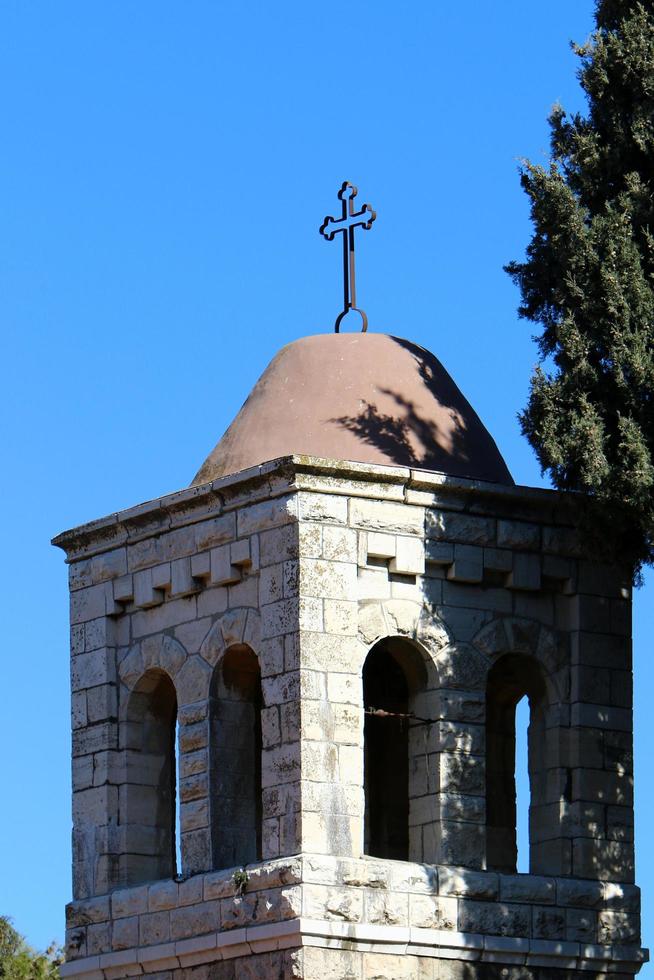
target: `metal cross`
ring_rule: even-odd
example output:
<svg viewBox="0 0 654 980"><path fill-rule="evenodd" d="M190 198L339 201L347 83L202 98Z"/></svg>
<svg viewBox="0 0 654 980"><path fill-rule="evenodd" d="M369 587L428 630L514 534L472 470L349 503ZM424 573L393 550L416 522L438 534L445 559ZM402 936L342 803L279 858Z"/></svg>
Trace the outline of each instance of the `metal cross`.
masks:
<svg viewBox="0 0 654 980"><path fill-rule="evenodd" d="M337 194L342 203L342 217L338 219L327 216L320 228L320 234L328 241L332 241L336 233L343 233L344 308L337 318L335 324L335 332L339 332L341 322L351 309L359 313L362 319L362 332L367 331L367 317L364 311L356 307L354 236L354 229L359 226L368 231L376 218L376 213L369 204L364 204L359 212L354 212L354 199L357 195L357 188L346 180Z"/></svg>

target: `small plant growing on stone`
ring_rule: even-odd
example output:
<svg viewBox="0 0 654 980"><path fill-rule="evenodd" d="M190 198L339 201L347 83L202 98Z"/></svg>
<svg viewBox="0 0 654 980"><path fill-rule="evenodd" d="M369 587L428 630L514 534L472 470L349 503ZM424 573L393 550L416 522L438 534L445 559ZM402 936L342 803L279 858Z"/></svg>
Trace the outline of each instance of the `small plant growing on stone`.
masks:
<svg viewBox="0 0 654 980"><path fill-rule="evenodd" d="M233 875L233 880L235 887L235 892L237 896L241 896L245 891L249 880L249 876L245 868L240 868L235 871Z"/></svg>

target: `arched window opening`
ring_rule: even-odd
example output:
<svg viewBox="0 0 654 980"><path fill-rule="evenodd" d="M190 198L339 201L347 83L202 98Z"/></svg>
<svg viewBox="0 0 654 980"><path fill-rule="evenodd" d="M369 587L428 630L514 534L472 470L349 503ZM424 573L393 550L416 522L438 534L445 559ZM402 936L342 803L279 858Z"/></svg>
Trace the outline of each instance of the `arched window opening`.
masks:
<svg viewBox="0 0 654 980"><path fill-rule="evenodd" d="M174 744L176 749L175 764L175 785L176 789L175 798L175 868L177 874L181 874L183 869L182 852L181 815L180 796L178 788L181 784L180 761L180 754L179 750L180 740L180 729L179 720L176 718L174 737Z"/></svg>
<svg viewBox="0 0 654 980"><path fill-rule="evenodd" d="M524 829L524 810L528 810L529 863L521 852L520 871L533 866L533 840L532 827L537 808L545 796L545 718L546 694L544 681L538 664L530 657L510 654L502 657L489 672L487 684L486 725L486 850L487 868L513 874L518 870L518 801ZM524 737L518 742L522 759L527 756L527 764L516 762L516 707L526 698L528 705L527 749L525 754ZM520 728L524 733L526 705L520 708Z"/></svg>
<svg viewBox="0 0 654 980"><path fill-rule="evenodd" d="M130 696L124 733L125 781L121 788L120 822L125 828L125 849L121 879L128 884L173 877L177 872L176 847L176 739L177 705L175 688L168 675L160 671L150 671L141 680Z"/></svg>
<svg viewBox="0 0 654 980"><path fill-rule="evenodd" d="M421 827L410 828L411 798L425 794L423 769L427 763L426 757L415 753L416 735L411 717L417 692L424 687L424 666L416 649L407 641L397 638L388 638L378 642L369 652L363 667L364 735L364 851L371 856L402 860L421 857Z"/></svg>
<svg viewBox="0 0 654 980"><path fill-rule="evenodd" d="M529 873L529 825L530 783L528 757L528 734L530 715L529 701L526 695L516 704L515 725L516 732L515 741L515 774L516 796L516 868L519 873Z"/></svg>
<svg viewBox="0 0 654 980"><path fill-rule="evenodd" d="M245 645L235 645L227 650L212 679L210 709L211 753L210 792L213 859L214 868L219 869L250 863L261 859L262 792L261 785L261 720L262 698L259 661L253 651Z"/></svg>

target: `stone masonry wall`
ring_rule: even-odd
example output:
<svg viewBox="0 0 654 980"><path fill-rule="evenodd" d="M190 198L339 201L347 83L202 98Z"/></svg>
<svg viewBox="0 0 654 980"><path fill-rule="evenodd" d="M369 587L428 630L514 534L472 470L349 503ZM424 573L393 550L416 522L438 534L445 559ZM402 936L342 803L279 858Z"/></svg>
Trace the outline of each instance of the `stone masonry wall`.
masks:
<svg viewBox="0 0 654 980"><path fill-rule="evenodd" d="M268 861L295 854L323 855L320 860L359 859L363 850L363 715L361 671L370 646L389 635L407 642L425 670L410 709L432 722L410 745L410 858L438 867L437 910L431 925L419 917L420 898L397 898L388 883L381 914L389 929L396 909L403 928L451 930L467 935L541 942L578 943L570 963L583 947L638 942L638 894L634 890L631 722L630 593L620 572L585 557L576 536L573 504L556 493L473 483L418 471L292 457L164 498L58 536L70 562L74 823L74 888L70 948L79 958L113 954L137 944L182 942L197 936L206 915L213 931L229 928L222 916L227 906L242 908L243 922L283 922L286 915L375 925L376 886L348 882L347 864L338 866L338 900L329 898L330 883L302 879L301 885L273 886L263 906L209 895L212 879L228 890L230 878L215 878L212 849L208 709L212 678L229 646L247 644L259 658L262 682L262 858ZM543 784L531 811L531 876L497 876L486 868L485 745L486 678L504 654L516 654L538 665L547 689ZM135 778L125 727L130 696L147 673L166 673L174 685L178 704L182 880L124 887L135 867L127 861L125 814ZM442 892L440 882L471 873L465 895ZM162 907L150 908L151 892L169 896ZM567 901L578 883L586 899ZM136 850L148 851L147 827Z"/></svg>

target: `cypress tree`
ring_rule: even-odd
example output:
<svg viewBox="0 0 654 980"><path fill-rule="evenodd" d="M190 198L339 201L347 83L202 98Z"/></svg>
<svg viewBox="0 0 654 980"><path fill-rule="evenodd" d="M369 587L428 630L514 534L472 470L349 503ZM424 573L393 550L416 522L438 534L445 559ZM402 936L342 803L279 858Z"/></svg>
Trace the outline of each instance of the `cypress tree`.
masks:
<svg viewBox="0 0 654 980"><path fill-rule="evenodd" d="M654 562L654 0L596 0L595 31L585 45L572 45L580 60L578 76L587 100L587 113L569 114L556 105L550 115L551 155L548 167L525 163L520 181L530 200L533 235L523 262L512 262L505 268L521 289L520 315L540 325L540 363L532 375L527 407L519 416L522 429L557 489L584 491L591 501L588 526L595 528L595 543L602 541L613 558L628 562L637 581L642 565Z"/></svg>

